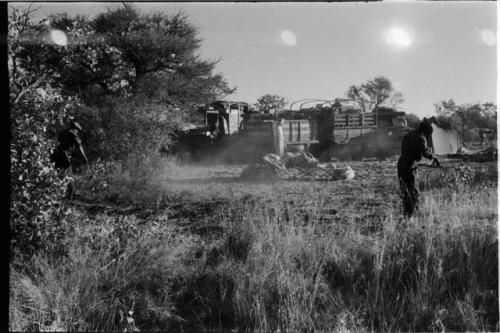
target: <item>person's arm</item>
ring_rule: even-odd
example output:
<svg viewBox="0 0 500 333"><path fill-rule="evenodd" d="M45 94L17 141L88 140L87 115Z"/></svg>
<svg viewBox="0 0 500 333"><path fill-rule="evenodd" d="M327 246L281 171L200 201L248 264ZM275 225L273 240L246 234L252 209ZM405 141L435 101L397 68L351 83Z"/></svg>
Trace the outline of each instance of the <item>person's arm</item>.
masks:
<svg viewBox="0 0 500 333"><path fill-rule="evenodd" d="M88 158L87 158L82 146L82 144L80 138L75 133L74 138L74 144L83 158L86 164L87 162L88 164Z"/></svg>
<svg viewBox="0 0 500 333"><path fill-rule="evenodd" d="M81 154L84 159L85 163L89 164L88 163L88 159L85 154L85 153L81 144L78 147Z"/></svg>
<svg viewBox="0 0 500 333"><path fill-rule="evenodd" d="M428 146L427 141L422 135L419 139L419 149L422 156L428 159L429 159L433 160L434 158L433 154L432 156L432 151L430 147Z"/></svg>
<svg viewBox="0 0 500 333"><path fill-rule="evenodd" d="M440 164L438 160L435 156L433 156L431 148L428 146L427 141L424 137L421 137L420 140L420 149L422 156L430 160L432 160L432 165L440 166Z"/></svg>

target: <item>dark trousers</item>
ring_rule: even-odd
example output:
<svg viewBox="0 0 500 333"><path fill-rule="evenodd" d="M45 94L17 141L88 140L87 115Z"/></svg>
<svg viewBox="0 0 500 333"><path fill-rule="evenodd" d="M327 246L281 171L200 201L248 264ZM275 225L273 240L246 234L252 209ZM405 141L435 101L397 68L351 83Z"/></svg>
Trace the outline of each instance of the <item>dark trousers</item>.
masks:
<svg viewBox="0 0 500 333"><path fill-rule="evenodd" d="M417 173L417 168L411 169L403 167L398 163L398 176L401 194L403 205L403 212L406 217L410 217L414 215L419 209L419 205L420 193L418 188Z"/></svg>

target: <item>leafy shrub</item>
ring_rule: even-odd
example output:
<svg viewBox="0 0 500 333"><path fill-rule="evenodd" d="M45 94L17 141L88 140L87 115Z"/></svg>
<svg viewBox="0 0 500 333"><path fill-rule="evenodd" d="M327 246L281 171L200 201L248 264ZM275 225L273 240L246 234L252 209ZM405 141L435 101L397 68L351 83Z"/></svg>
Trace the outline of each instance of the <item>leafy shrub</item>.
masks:
<svg viewBox="0 0 500 333"><path fill-rule="evenodd" d="M10 59L9 64L9 79L11 115L10 170L11 191L10 196L10 218L12 233L12 246L13 254L30 254L39 249L65 251L65 235L71 228L64 223L65 210L61 203L69 179L55 170L50 159L51 152L55 145L54 140L56 132L69 118L74 107L79 102L74 98L62 95L53 80L52 72L47 69L41 76L31 70L32 64L19 61L18 56L27 52L31 44L22 42L29 35L37 35L42 25L38 24L31 24L29 19L30 11L24 13L14 9L9 21L9 29L8 42ZM40 59L41 54L34 54L33 59L34 64Z"/></svg>
<svg viewBox="0 0 500 333"><path fill-rule="evenodd" d="M11 152L11 180L10 213L14 252L20 251L29 253L41 247L46 248L64 238L65 228L60 225L61 209L61 200L65 193L69 179L54 169L50 157L54 144L47 132L65 118L67 104L55 98L48 100L50 92L46 92L42 95L39 91L31 91L16 104L12 105Z"/></svg>
<svg viewBox="0 0 500 333"><path fill-rule="evenodd" d="M165 204L168 199L168 193L165 189L162 180L166 175L170 174L170 170L175 162L167 158L162 157L159 152L146 152L130 153L126 160L118 161L113 161L99 160L84 168L82 172L75 177L75 188L80 197L80 199L97 203L118 204L122 207L126 205L141 209L145 212L152 210L156 211L161 208L165 208Z"/></svg>
<svg viewBox="0 0 500 333"><path fill-rule="evenodd" d="M82 140L89 158L93 160L99 159L109 161L115 161L126 160L132 152L156 152L168 150L171 146L178 128L186 122L186 110L177 109L172 107L153 103L141 96L129 97L122 97L106 96L100 103L89 106L82 105L74 110L74 116L81 124L83 128L82 135Z"/></svg>

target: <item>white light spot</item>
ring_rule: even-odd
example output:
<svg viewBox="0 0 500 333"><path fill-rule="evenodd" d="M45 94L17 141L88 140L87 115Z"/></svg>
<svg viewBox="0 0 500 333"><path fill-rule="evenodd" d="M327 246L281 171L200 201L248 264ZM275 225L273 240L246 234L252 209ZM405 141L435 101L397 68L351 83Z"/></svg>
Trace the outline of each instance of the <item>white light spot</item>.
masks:
<svg viewBox="0 0 500 333"><path fill-rule="evenodd" d="M53 30L50 32L50 36L53 42L57 45L62 46L66 46L67 44L67 37L65 33L63 31L59 30Z"/></svg>
<svg viewBox="0 0 500 333"><path fill-rule="evenodd" d="M408 47L412 44L413 40L413 39L410 35L405 29L398 27L392 27L385 35L386 40L387 44L392 45L394 45L400 47Z"/></svg>
<svg viewBox="0 0 500 333"><path fill-rule="evenodd" d="M492 31L484 29L485 30L481 30L480 34L482 42L485 44L489 46L495 46L496 44L496 34Z"/></svg>
<svg viewBox="0 0 500 333"><path fill-rule="evenodd" d="M281 32L281 38L284 44L291 47L295 46L297 43L296 35L292 32L288 30L285 30Z"/></svg>

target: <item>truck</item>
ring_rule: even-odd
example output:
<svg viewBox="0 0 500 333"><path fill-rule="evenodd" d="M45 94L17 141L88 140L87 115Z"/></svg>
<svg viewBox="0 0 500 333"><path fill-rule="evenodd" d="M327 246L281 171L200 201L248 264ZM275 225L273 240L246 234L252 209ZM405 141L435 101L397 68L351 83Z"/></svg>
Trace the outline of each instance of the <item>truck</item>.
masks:
<svg viewBox="0 0 500 333"><path fill-rule="evenodd" d="M244 102L221 100L203 105L198 108L198 113L203 116L203 123L193 124L187 124L176 133L177 139L170 152L183 160L201 160L211 156L216 155L226 141L228 137L232 136L240 131L244 115L249 112L249 104Z"/></svg>
<svg viewBox="0 0 500 333"><path fill-rule="evenodd" d="M258 159L265 154L275 152L276 128L278 121L282 127L285 150L289 152L308 151L321 160L340 159L359 159L363 157L375 157L382 158L399 153L400 146L403 136L411 130L407 125L404 112L380 107L373 111L364 113L357 109L351 100L337 98L333 100L309 99L297 101L291 104L289 109L278 113L253 112L247 103L230 101L216 101L207 105L203 109L205 116L205 125L200 130L212 144L210 154L217 155L224 155L226 159L234 161L250 161ZM298 109L293 109L293 105L298 105ZM312 103L316 104L308 107Z"/></svg>
<svg viewBox="0 0 500 333"><path fill-rule="evenodd" d="M374 157L383 158L399 153L402 137L411 130L406 121L404 112L380 107L372 112L364 113L357 109L350 100L336 99L331 101L317 100L311 102L321 102L312 107L305 107L306 102L302 102L298 110L290 109L275 115L263 114L247 114L243 121L242 130L249 139L248 142L267 140L268 153L272 151L275 138L274 130L277 121L281 120L283 131L285 150L292 152L306 151L323 160L329 160L334 157L341 160L350 159L359 159L365 157ZM262 142L260 146L266 146Z"/></svg>

